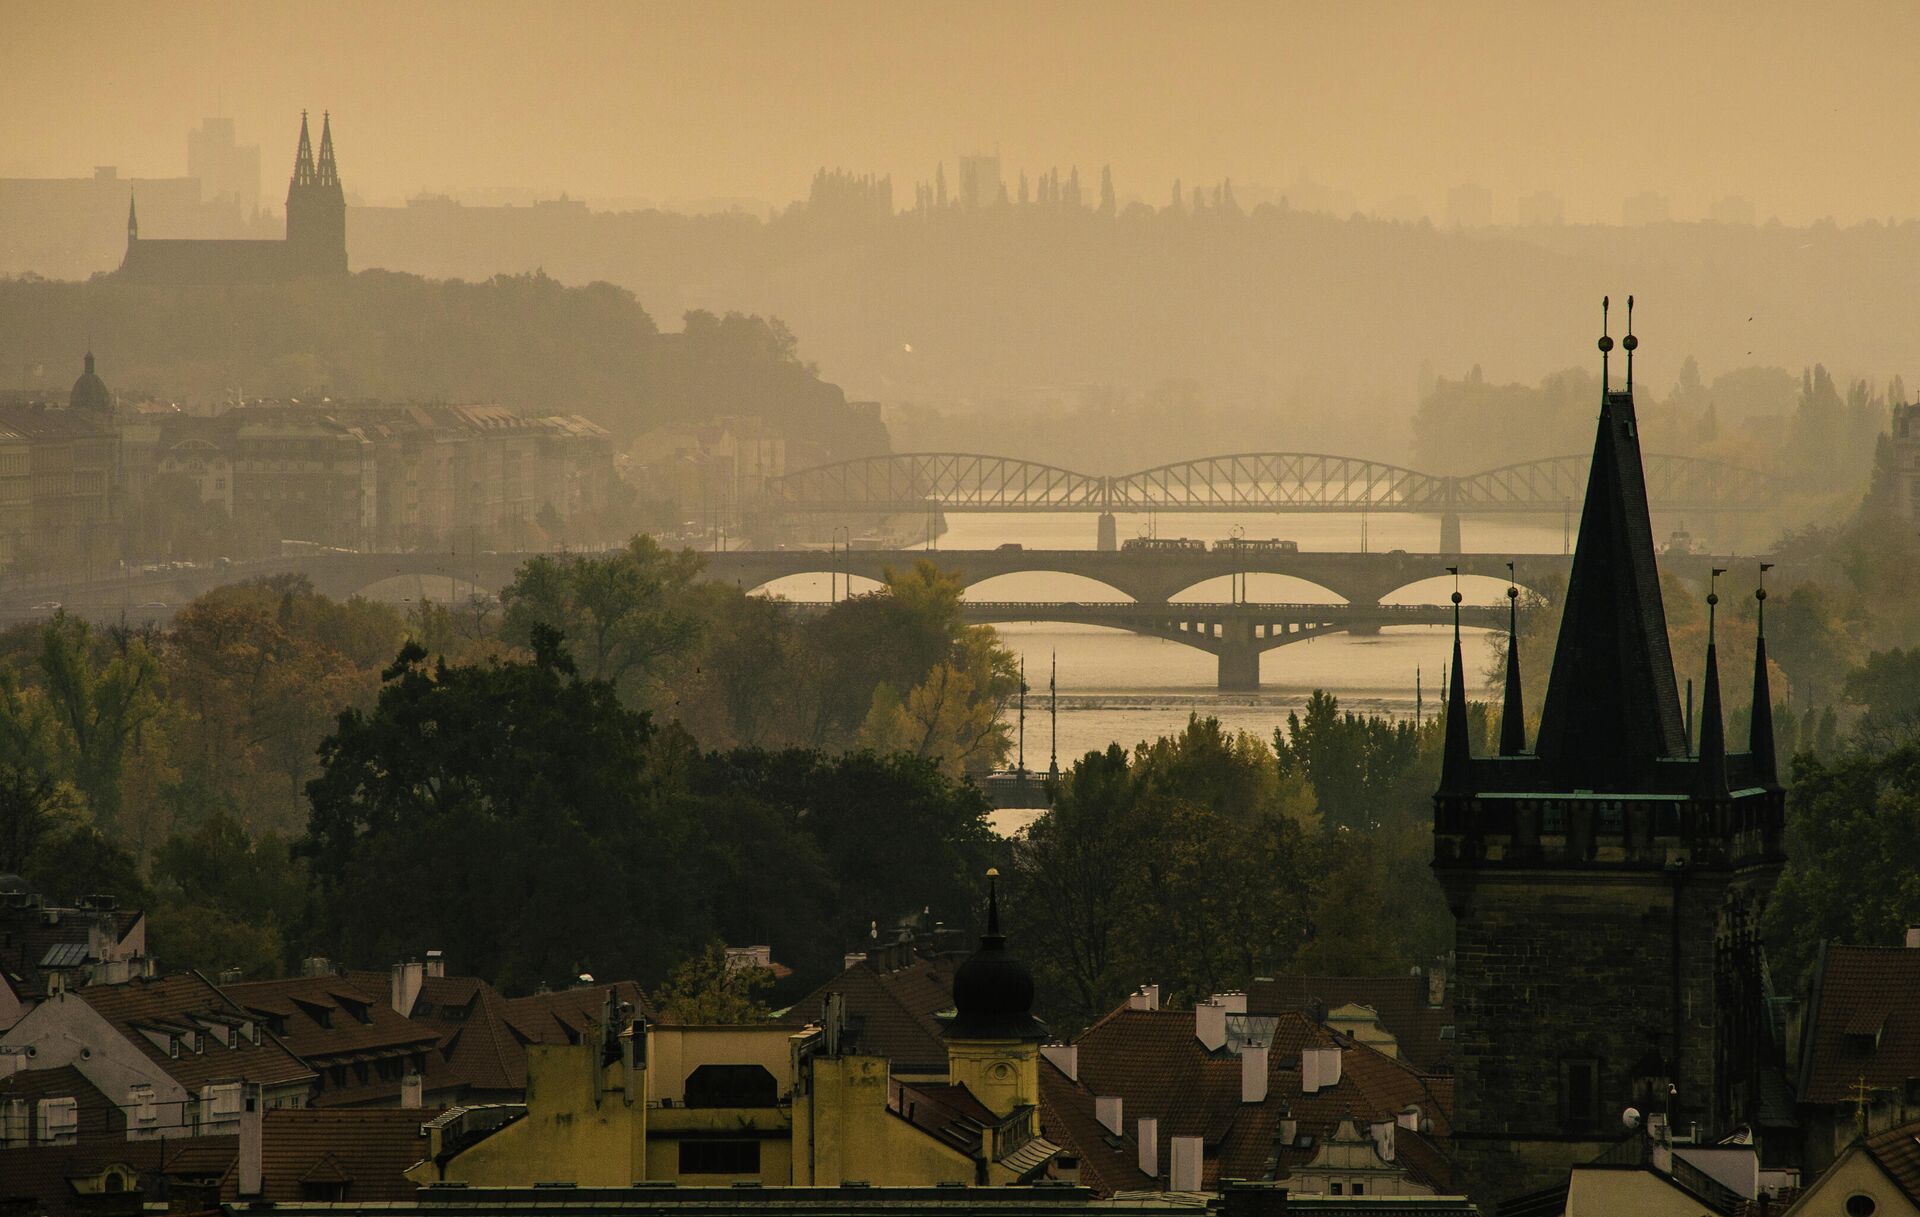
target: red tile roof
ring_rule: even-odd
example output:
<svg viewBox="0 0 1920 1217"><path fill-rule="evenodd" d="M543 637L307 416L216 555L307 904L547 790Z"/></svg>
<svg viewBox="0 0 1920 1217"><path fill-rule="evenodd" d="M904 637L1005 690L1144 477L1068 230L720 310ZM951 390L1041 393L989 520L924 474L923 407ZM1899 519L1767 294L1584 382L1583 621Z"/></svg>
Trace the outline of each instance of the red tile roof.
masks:
<svg viewBox="0 0 1920 1217"><path fill-rule="evenodd" d="M1096 1118L1094 1092L1068 1077L1051 1061L1043 1058L1039 1065L1040 1096L1039 1109L1041 1135L1062 1147L1064 1153L1077 1158L1079 1181L1098 1197L1112 1196L1115 1192L1146 1190L1156 1186L1156 1181L1139 1168L1137 1143L1131 1134L1113 1134Z"/></svg>
<svg viewBox="0 0 1920 1217"><path fill-rule="evenodd" d="M37 1103L43 1099L71 1097L76 1100L77 1138L88 1138L112 1135L125 1135L126 1119L119 1107L71 1065L56 1068L23 1070L0 1079L0 1108L11 1100L26 1100L30 1112L37 1111ZM32 1136L39 1135L36 1122Z"/></svg>
<svg viewBox="0 0 1920 1217"><path fill-rule="evenodd" d="M890 969L873 962L859 962L792 1005L784 1020L796 1026L819 1020L826 995L838 992L845 1000L852 1040L859 1052L888 1058L894 1073L946 1073L947 1054L938 1015L952 1008L952 978L956 963L949 958L918 958L905 967Z"/></svg>
<svg viewBox="0 0 1920 1217"><path fill-rule="evenodd" d="M1377 1013L1381 1027L1395 1036L1400 1054L1417 1067L1430 1070L1450 1065L1454 1040L1443 1037L1443 1030L1454 1023L1451 985L1446 987L1441 1005L1429 1005L1429 978L1423 975L1375 977L1280 976L1253 980L1246 988L1249 1014L1306 1013L1311 1017L1353 1002L1370 1007Z"/></svg>
<svg viewBox="0 0 1920 1217"><path fill-rule="evenodd" d="M84 1001L165 1072L193 1092L208 1083L241 1080L270 1086L311 1080L314 1073L275 1036L263 1029L257 1043L235 1030L225 1045L207 1029L212 1026L258 1020L198 973L190 971L161 979L136 979L120 984L89 986L70 995ZM177 1058L142 1034L141 1027L198 1032L199 1051L184 1039Z"/></svg>
<svg viewBox="0 0 1920 1217"><path fill-rule="evenodd" d="M632 1005L636 1017L657 1018L657 1011L636 982L622 981L611 985L601 984L583 985L565 990L505 999L504 1012L509 1023L522 1039L534 1043L578 1043L601 1018L609 989L614 990L619 1001Z"/></svg>
<svg viewBox="0 0 1920 1217"><path fill-rule="evenodd" d="M1805 1034L1800 1099L1812 1103L1846 1102L1862 1077L1870 1087L1903 1087L1909 1078L1920 1077L1920 949L1829 945L1823 950Z"/></svg>
<svg viewBox="0 0 1920 1217"><path fill-rule="evenodd" d="M304 1183L345 1183L347 1200L356 1202L413 1200L416 1188L403 1172L426 1156L427 1139L421 1134L421 1124L442 1114L442 1109L363 1108L343 1110L282 1109L266 1112L262 1129L262 1195L267 1200L281 1202L308 1199ZM230 1171L222 1186L223 1199L237 1199L237 1178Z"/></svg>
<svg viewBox="0 0 1920 1217"><path fill-rule="evenodd" d="M342 976L321 976L237 983L222 987L222 993L246 1009L285 1024L279 1036L293 1053L317 1068L334 1059L366 1054L385 1055L435 1045L441 1037L440 1029L415 1022L392 1009L387 988L369 989L364 983Z"/></svg>
<svg viewBox="0 0 1920 1217"><path fill-rule="evenodd" d="M1173 1136L1199 1136L1205 1140L1208 1183L1220 1178L1271 1179L1280 1169L1309 1159L1313 1151L1278 1146L1279 1121L1294 1118L1299 1133L1322 1141L1345 1115L1363 1122L1394 1119L1410 1105L1417 1108L1441 1144L1450 1131L1451 1079L1425 1075L1409 1063L1340 1036L1296 1013L1279 1014L1269 1049L1267 1096L1263 1103L1242 1103L1241 1059L1229 1053L1208 1053L1195 1036L1192 1010L1140 1010L1122 1006L1093 1025L1077 1040L1079 1081L1095 1095L1122 1099L1124 1129L1135 1130L1141 1115L1158 1119L1159 1163L1169 1163ZM1302 1090L1301 1055L1304 1048L1340 1048L1340 1081L1309 1094Z"/></svg>

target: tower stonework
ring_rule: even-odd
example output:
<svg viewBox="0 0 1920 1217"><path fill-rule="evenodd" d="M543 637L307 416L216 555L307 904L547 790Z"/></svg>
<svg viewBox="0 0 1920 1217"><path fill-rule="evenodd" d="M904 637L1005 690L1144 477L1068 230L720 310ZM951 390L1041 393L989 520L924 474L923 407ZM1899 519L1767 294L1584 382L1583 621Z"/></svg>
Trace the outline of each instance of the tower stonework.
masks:
<svg viewBox="0 0 1920 1217"><path fill-rule="evenodd" d="M330 114L323 114L323 127L318 158L312 152L306 118L303 114L294 174L290 180L286 206L286 252L290 265L303 274L341 274L347 271L344 191L338 175L330 128Z"/></svg>
<svg viewBox="0 0 1920 1217"><path fill-rule="evenodd" d="M1590 478L1538 740L1532 752L1518 750L1518 705L1509 706L1501 756L1470 756L1457 640L1442 779L1435 797L1435 870L1456 919L1456 1099L1453 1145L1474 1197L1485 1204L1565 1182L1568 1167L1597 1159L1631 1132L1622 1122L1627 1107L1708 1137L1757 1120L1763 1075L1782 1060L1764 1013L1766 973L1753 930L1782 864L1784 797L1776 777L1769 715L1756 723L1748 753L1728 755L1721 725L1716 650L1710 642L1700 750L1692 752L1683 724L1665 626L1631 390L1631 324L1627 389L1604 388ZM1769 699L1762 645L1754 679L1757 699ZM1518 670L1509 675L1508 698L1518 698Z"/></svg>

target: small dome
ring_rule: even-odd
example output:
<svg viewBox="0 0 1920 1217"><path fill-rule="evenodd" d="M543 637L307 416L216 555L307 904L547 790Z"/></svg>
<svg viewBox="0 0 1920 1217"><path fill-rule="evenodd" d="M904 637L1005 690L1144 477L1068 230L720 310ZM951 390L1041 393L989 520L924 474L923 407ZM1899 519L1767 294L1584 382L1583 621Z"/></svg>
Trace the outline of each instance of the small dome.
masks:
<svg viewBox="0 0 1920 1217"><path fill-rule="evenodd" d="M83 373L74 383L70 394L69 407L107 411L111 409L112 401L107 387L95 372L95 360L90 350L85 356Z"/></svg>
<svg viewBox="0 0 1920 1217"><path fill-rule="evenodd" d="M1033 974L1025 962L1008 953L999 927L997 885L990 871L990 891L987 924L978 949L955 972L953 986L955 1014L944 1032L949 1039L1037 1039L1045 1037L1044 1026L1031 1015L1035 989Z"/></svg>

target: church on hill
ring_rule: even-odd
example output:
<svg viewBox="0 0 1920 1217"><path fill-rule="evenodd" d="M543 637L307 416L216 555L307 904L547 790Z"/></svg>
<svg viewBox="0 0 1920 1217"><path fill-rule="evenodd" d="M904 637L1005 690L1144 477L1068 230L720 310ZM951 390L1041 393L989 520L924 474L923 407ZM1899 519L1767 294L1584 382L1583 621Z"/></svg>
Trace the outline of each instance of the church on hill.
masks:
<svg viewBox="0 0 1920 1217"><path fill-rule="evenodd" d="M1755 929L1783 864L1784 794L1777 772L1762 614L1752 679L1751 735L1739 753L1726 738L1713 621L1718 591L1708 589L1709 635L1697 740L1681 707L1659 584L1632 390L1631 299L1625 390L1612 391L1604 365L1614 341L1602 333L1603 391L1585 504L1537 738L1527 746L1516 636L1510 625L1505 704L1496 756L1473 755L1457 623L1434 832L1434 869L1456 919L1456 1098L1452 1147L1479 1200L1506 1200L1566 1181L1569 1168L1601 1159L1644 1125L1656 1139L1694 1136L1705 1144L1744 1129L1769 1165L1788 1150L1793 1115L1779 1030L1769 1013L1770 983Z"/></svg>
<svg viewBox="0 0 1920 1217"><path fill-rule="evenodd" d="M335 159L329 116L325 116L317 162L310 139L307 116L303 111L296 160L286 202L286 237L281 241L246 240L153 239L140 237L136 197L130 198L126 252L118 273L125 279L142 283L228 285L281 282L316 277L344 276L347 272L345 201Z"/></svg>

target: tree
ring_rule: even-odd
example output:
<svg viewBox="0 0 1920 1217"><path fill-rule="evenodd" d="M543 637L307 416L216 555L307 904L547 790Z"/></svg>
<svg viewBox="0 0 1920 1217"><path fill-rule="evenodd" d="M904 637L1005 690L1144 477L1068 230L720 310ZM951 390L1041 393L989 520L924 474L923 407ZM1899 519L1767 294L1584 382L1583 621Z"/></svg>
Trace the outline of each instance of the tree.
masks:
<svg viewBox="0 0 1920 1217"><path fill-rule="evenodd" d="M1863 665L1846 676L1844 687L1846 699L1864 706L1865 713L1856 730L1862 740L1881 747L1920 736L1920 648L1909 650L1896 648L1885 652L1873 652Z"/></svg>
<svg viewBox="0 0 1920 1217"><path fill-rule="evenodd" d="M314 812L297 852L312 866L322 932L349 958L393 958L432 942L512 990L580 974L656 974L682 950L706 939L705 928L683 911L699 907L701 845L696 824L671 814L673 786L650 751L656 735L646 716L623 707L609 681L581 678L552 630L534 626L530 661L428 667L424 651L411 642L402 648L370 713L347 709L321 747L322 772L307 787Z"/></svg>
<svg viewBox="0 0 1920 1217"><path fill-rule="evenodd" d="M60 727L57 743L67 770L100 824L111 831L118 826L122 805L122 773L126 755L143 724L155 713L157 664L140 639L124 638L112 658L101 664L96 657L92 629L81 619L68 617L62 611L45 627L40 661L46 698Z"/></svg>
<svg viewBox="0 0 1920 1217"><path fill-rule="evenodd" d="M654 995L664 1021L696 1025L757 1023L768 1021L772 1013L758 995L773 984L772 970L731 960L725 946L717 940L680 963Z"/></svg>
<svg viewBox="0 0 1920 1217"><path fill-rule="evenodd" d="M1828 759L1802 753L1793 760L1788 798L1787 863L1764 914L1763 928L1775 974L1791 992L1807 975L1822 942L1831 940L1865 945L1895 943L1904 927L1920 921L1920 877L1909 861L1920 854L1920 746L1910 740L1878 756L1856 751Z"/></svg>
<svg viewBox="0 0 1920 1217"><path fill-rule="evenodd" d="M307 885L305 871L293 861L287 841L271 833L252 840L238 821L218 811L188 833L171 836L156 852L153 870L160 900L152 918L154 951L173 968L193 968L212 975L233 967L254 978L278 975L291 961L291 946L305 913Z"/></svg>

